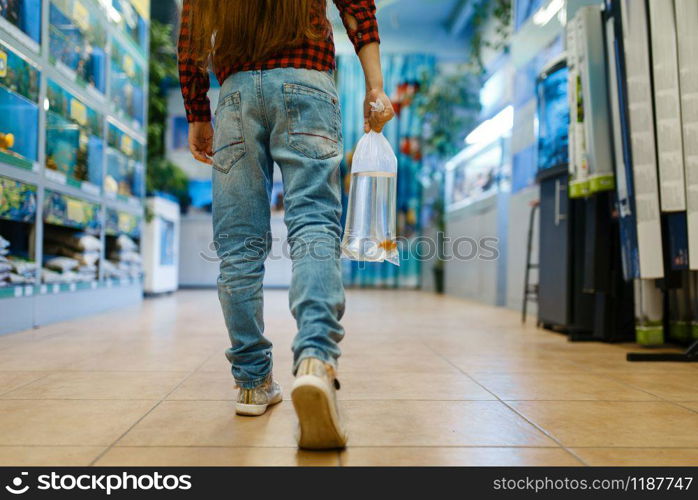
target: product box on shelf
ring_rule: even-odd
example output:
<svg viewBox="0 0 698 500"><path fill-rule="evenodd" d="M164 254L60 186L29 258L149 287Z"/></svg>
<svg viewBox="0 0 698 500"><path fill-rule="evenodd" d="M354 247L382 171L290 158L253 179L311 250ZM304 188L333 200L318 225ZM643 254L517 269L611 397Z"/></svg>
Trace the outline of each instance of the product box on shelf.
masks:
<svg viewBox="0 0 698 500"><path fill-rule="evenodd" d="M38 69L5 45L0 43L0 162L31 170L35 169L37 160L38 145L39 107L38 108L40 77Z"/></svg>
<svg viewBox="0 0 698 500"><path fill-rule="evenodd" d="M95 90L103 94L106 89L106 67L107 61L106 46L107 38L105 13L94 0L51 0L49 10L50 27L49 56L51 61L64 75L91 90Z"/></svg>
<svg viewBox="0 0 698 500"><path fill-rule="evenodd" d="M645 3L631 0L621 1L623 24L624 57L627 83L627 103L631 148L636 222L637 226L640 278L655 279L664 278L664 257L661 243L662 239L657 168L657 156L654 125L655 121L652 89L650 56L649 21Z"/></svg>
<svg viewBox="0 0 698 500"><path fill-rule="evenodd" d="M91 194L99 194L102 181L102 172L104 152L103 119L101 114L85 105L84 103L62 88L55 82L49 80L47 88L48 106L46 124L46 174L52 181L76 186Z"/></svg>
<svg viewBox="0 0 698 500"><path fill-rule="evenodd" d="M43 208L43 219L48 224L82 230L91 234L98 234L102 226L100 215L99 205L94 203L61 193L47 189L45 192L45 198Z"/></svg>
<svg viewBox="0 0 698 500"><path fill-rule="evenodd" d="M686 192L684 176L684 166L680 95L676 20L673 2L667 2L663 0L650 0L649 7L651 26L651 39L652 53L657 147L661 208L663 212L686 211Z"/></svg>
<svg viewBox="0 0 698 500"><path fill-rule="evenodd" d="M144 145L110 122L108 130L107 167L106 176L104 180L104 190L106 195L113 199L119 198L125 201L142 198L144 193Z"/></svg>
<svg viewBox="0 0 698 500"><path fill-rule="evenodd" d="M682 112L684 141L683 142L686 180L686 194L689 246L689 265L692 270L698 270L698 60L696 56L698 52L698 30L695 29L698 22L698 3L694 0L675 0L677 31Z"/></svg>
<svg viewBox="0 0 698 500"><path fill-rule="evenodd" d="M106 208L105 229L105 235L117 237L122 233L134 239L140 239L141 235L141 229L142 217L138 215L123 211L118 210L114 208Z"/></svg>

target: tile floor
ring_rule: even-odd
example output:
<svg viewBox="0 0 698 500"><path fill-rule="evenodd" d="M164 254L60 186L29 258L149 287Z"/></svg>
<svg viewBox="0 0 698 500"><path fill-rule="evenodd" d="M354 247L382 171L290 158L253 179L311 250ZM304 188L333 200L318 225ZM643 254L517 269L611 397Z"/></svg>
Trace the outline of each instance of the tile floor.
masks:
<svg viewBox="0 0 698 500"><path fill-rule="evenodd" d="M268 291L266 303L267 330L275 346L275 373L285 389L286 400L261 418L236 417L233 410L234 390L224 352L227 342L215 291L183 291L172 296L148 300L137 307L0 337L0 465L563 465L698 465L698 364L628 364L624 353L636 349L634 345L571 344L561 335L520 326L518 313L451 298L416 292L349 291L340 374L343 388L338 394L351 436L348 449L342 452L297 452L293 436L296 424L288 393L292 381L290 343L295 330L284 291Z"/></svg>

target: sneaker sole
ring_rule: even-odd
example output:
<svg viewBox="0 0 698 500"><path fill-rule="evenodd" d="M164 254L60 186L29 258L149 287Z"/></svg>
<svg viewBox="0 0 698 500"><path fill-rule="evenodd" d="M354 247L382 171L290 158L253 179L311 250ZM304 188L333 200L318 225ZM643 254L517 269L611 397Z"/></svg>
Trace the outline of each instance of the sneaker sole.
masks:
<svg viewBox="0 0 698 500"><path fill-rule="evenodd" d="M311 375L306 375L298 378L293 385L291 396L300 426L300 435L297 443L300 448L313 450L328 449L340 449L346 446L347 439L339 424L339 419L332 401L332 395L321 378Z"/></svg>
<svg viewBox="0 0 698 500"><path fill-rule="evenodd" d="M282 400L282 394L281 392L271 400L269 404L261 405L257 405L237 403L235 407L237 415L246 416L260 416L267 411L268 407L280 403Z"/></svg>

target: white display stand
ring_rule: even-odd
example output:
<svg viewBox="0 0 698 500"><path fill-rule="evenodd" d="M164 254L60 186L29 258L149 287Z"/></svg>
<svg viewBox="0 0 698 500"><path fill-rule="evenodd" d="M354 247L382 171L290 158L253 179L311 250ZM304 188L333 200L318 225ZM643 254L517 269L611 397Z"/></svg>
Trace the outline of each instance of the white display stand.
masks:
<svg viewBox="0 0 698 500"><path fill-rule="evenodd" d="M180 220L180 208L178 203L161 197L152 197L147 199L146 204L149 219L145 224L142 245L142 252L145 277L144 286L144 292L154 294L172 292L178 289L179 250Z"/></svg>

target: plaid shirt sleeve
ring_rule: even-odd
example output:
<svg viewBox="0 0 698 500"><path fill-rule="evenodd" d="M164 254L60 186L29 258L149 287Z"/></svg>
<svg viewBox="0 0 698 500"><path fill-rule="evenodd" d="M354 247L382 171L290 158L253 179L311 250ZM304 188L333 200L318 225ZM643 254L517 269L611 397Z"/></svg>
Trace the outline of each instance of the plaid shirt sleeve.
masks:
<svg viewBox="0 0 698 500"><path fill-rule="evenodd" d="M334 2L340 12L343 23L347 31L349 37L357 53L358 53L363 46L373 42L380 42L378 27L376 16L376 8L374 0L334 0ZM348 14L357 20L358 25L356 30L351 29L347 20Z"/></svg>
<svg viewBox="0 0 698 500"><path fill-rule="evenodd" d="M207 95L210 85L208 73L202 69L192 58L187 56L190 43L190 32L191 0L184 0L181 18L181 26L178 47L178 63L180 83L188 122L206 122L211 121L211 113L209 100Z"/></svg>

